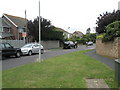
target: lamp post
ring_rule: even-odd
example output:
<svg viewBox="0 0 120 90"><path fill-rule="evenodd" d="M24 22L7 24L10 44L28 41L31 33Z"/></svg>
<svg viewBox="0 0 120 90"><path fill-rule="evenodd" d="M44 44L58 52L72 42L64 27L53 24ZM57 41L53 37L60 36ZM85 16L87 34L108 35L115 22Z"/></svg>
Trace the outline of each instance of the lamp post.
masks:
<svg viewBox="0 0 120 90"><path fill-rule="evenodd" d="M25 18L26 22L25 26L25 30L24 34L26 31L26 36L24 38L25 43L28 43L28 38L27 25L27 18L26 9L25 12Z"/></svg>
<svg viewBox="0 0 120 90"><path fill-rule="evenodd" d="M120 10L120 0L118 3L118 10Z"/></svg>
<svg viewBox="0 0 120 90"><path fill-rule="evenodd" d="M41 62L41 27L40 14L40 0L39 1L39 45L40 43L39 50L39 55L38 62Z"/></svg>
<svg viewBox="0 0 120 90"><path fill-rule="evenodd" d="M69 39L71 37L70 33L67 37ZM67 31L69 31L70 27L69 28L68 26Z"/></svg>

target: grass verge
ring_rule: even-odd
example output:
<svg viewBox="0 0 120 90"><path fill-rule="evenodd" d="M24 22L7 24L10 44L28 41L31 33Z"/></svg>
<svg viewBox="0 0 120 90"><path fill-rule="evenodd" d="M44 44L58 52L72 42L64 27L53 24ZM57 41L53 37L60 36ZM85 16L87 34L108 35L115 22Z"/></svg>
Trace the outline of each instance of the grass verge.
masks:
<svg viewBox="0 0 120 90"><path fill-rule="evenodd" d="M87 88L85 80L87 78L97 78L104 79L109 86L109 87L114 88L115 88L114 79L114 71L110 68L104 64L84 54L86 52L90 50L85 50L87 51L80 51L67 54L63 55L48 59L41 63L34 63L25 65L20 67L14 68L7 70L3 71L2 77L3 79L3 88Z"/></svg>

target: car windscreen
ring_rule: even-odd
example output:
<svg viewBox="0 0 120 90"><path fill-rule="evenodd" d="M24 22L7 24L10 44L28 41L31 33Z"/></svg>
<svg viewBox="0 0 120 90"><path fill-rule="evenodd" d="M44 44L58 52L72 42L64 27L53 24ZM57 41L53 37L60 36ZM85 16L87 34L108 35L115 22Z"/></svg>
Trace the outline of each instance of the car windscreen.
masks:
<svg viewBox="0 0 120 90"><path fill-rule="evenodd" d="M0 44L0 48L5 48L4 44Z"/></svg>
<svg viewBox="0 0 120 90"><path fill-rule="evenodd" d="M70 44L75 44L71 41L69 41Z"/></svg>
<svg viewBox="0 0 120 90"><path fill-rule="evenodd" d="M69 44L69 42L64 42L64 44Z"/></svg>
<svg viewBox="0 0 120 90"><path fill-rule="evenodd" d="M22 47L23 48L31 48L33 46L30 44L28 44Z"/></svg>

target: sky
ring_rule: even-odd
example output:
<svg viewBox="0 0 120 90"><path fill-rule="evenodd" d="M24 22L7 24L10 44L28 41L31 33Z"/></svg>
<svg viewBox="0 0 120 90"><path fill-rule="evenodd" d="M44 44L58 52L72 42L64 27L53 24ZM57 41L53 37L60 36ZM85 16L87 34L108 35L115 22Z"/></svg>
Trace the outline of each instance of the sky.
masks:
<svg viewBox="0 0 120 90"><path fill-rule="evenodd" d="M84 33L85 35L87 28L91 28L91 32L95 32L96 23L97 17L100 15L98 14L102 14L107 11L110 12L111 12L118 9L118 3L120 0L40 0L40 14L42 17L47 19L51 21L52 25L56 26L57 27L61 28L71 33L72 33L75 31L80 31ZM0 18L4 13L8 14L21 17L25 17L25 9L27 14L27 19L30 20L34 20L38 15L39 17L39 0L1 0L0 5Z"/></svg>

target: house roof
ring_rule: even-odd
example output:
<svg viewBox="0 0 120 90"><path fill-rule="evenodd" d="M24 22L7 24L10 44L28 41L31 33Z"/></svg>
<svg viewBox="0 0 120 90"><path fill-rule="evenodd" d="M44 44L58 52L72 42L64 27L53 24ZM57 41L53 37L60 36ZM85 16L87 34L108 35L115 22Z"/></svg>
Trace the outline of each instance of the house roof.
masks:
<svg viewBox="0 0 120 90"><path fill-rule="evenodd" d="M6 22L2 17L2 27L11 27L10 23L9 25L8 22Z"/></svg>
<svg viewBox="0 0 120 90"><path fill-rule="evenodd" d="M79 34L83 35L84 34L80 31L76 31L72 34Z"/></svg>
<svg viewBox="0 0 120 90"><path fill-rule="evenodd" d="M25 27L28 20L24 18L16 16L6 14L2 15L7 18L12 24L19 28L24 28Z"/></svg>
<svg viewBox="0 0 120 90"><path fill-rule="evenodd" d="M82 37L84 34L83 33L79 31L76 31L72 34L79 37Z"/></svg>
<svg viewBox="0 0 120 90"><path fill-rule="evenodd" d="M55 27L55 31L56 30L68 33L70 33L61 28Z"/></svg>

